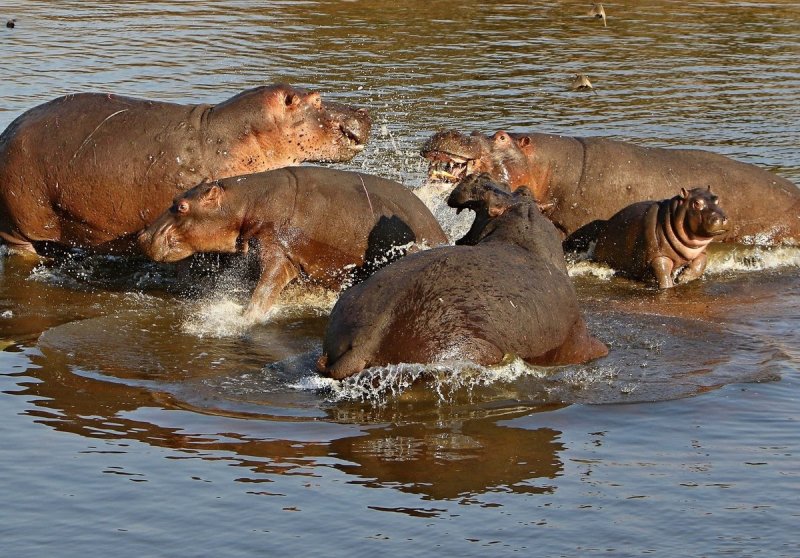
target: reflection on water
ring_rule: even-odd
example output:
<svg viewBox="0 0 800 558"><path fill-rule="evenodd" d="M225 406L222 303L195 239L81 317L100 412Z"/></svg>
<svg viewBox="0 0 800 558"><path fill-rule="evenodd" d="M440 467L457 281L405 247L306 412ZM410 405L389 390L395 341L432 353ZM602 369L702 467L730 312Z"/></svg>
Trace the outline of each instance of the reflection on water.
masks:
<svg viewBox="0 0 800 558"><path fill-rule="evenodd" d="M41 263L0 256L0 485L7 500L1 528L4 550L14 555L85 556L87 552L121 555L252 555L275 549L285 554L378 551L471 555L518 551L543 555L639 555L660 550L670 555L798 555L800 548L792 538L797 478L796 404L800 294L798 250L713 247L706 279L665 293L615 276L598 266L576 263L570 268L592 330L612 348L608 358L583 366L537 369L514 360L486 370L462 364L387 367L338 384L317 378L313 369L333 296L287 291L278 314L254 328L244 328L237 311L247 297L247 283L238 276L185 292L171 267L73 255L63 261ZM416 189L454 239L470 225L468 211L457 218L442 202L447 192L423 184L427 163L417 154L422 141L438 129L532 131L605 136L656 146L708 148L765 167L800 183L798 111L800 104L799 13L795 2L607 2L608 28L588 16L585 0L514 2L257 2L34 1L2 3L0 18L17 17L15 29L1 28L0 129L29 108L65 93L95 90L180 102L216 102L248 87L284 80L369 109L377 124L368 150L345 166L401 180ZM598 94L571 92L569 78L586 72Z"/></svg>

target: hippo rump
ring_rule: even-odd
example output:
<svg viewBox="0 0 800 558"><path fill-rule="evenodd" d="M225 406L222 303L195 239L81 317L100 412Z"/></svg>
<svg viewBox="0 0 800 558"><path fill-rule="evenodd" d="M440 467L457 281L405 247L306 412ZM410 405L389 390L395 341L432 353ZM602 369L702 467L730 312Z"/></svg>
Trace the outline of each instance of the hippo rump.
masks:
<svg viewBox="0 0 800 558"><path fill-rule="evenodd" d="M754 165L739 162L718 154L700 150L642 147L625 142L602 138L587 138L540 134L511 134L501 131L489 137L477 132L466 136L453 130L436 134L425 143L421 154L431 161L428 175L432 179L455 181L467 175L484 172L514 188L527 185L539 203L547 207L546 214L566 236L596 219L605 220L624 207L643 200L669 199L684 183L709 185L726 200L726 210L734 226L719 238L723 241L768 244L800 244L800 189L791 182Z"/></svg>
<svg viewBox="0 0 800 558"><path fill-rule="evenodd" d="M725 213L719 206L719 198L708 188L695 188L688 191L682 188L680 195L661 201L649 201L633 204L615 214L599 228L593 259L607 264L625 275L641 280L655 279L660 288L667 288L699 278L705 270L707 257L705 251L708 244L715 238L725 233L729 225Z"/></svg>
<svg viewBox="0 0 800 558"><path fill-rule="evenodd" d="M281 84L252 88L216 105L185 105L97 93L67 95L31 109L14 120L0 136L0 237L12 248L34 252L48 242L69 246L84 246L106 251L124 250L130 243L117 241L140 230L164 210L179 193L200 182L298 164L304 161L347 161L364 149L370 129L370 118L364 110L322 100L320 94Z"/></svg>
<svg viewBox="0 0 800 558"><path fill-rule="evenodd" d="M474 245L445 246L410 255L378 271L364 282L345 291L333 308L323 344L323 353L317 364L319 372L339 380L369 367L403 362L426 363L465 358L481 365L498 364L506 354L514 354L533 364L551 365L584 362L607 354L607 348L588 333L568 274L557 230L540 212L526 188L510 194L495 186L487 176L474 176L460 183L449 197L447 204L458 209L469 208L488 215L488 219L476 220L468 236L476 241Z"/></svg>
<svg viewBox="0 0 800 558"><path fill-rule="evenodd" d="M260 266L260 277L244 316L252 320L264 314L275 301L283 288L295 278L302 278L331 289L338 289L352 281L359 280L413 248L424 245L433 246L447 242L446 235L423 202L411 191L397 182L365 174L305 165L203 183L177 197L170 208L139 234L139 246L144 253L157 262L174 262L199 252L236 252L254 244L257 248Z"/></svg>

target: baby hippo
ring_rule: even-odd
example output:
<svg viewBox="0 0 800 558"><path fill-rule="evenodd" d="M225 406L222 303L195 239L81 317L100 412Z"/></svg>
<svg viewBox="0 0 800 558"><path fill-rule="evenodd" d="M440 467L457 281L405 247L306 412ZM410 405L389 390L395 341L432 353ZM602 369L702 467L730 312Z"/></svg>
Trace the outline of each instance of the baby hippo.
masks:
<svg viewBox="0 0 800 558"><path fill-rule="evenodd" d="M439 245L448 241L445 234L423 202L402 184L370 175L318 167L291 167L200 184L177 197L171 207L138 236L139 248L154 261L175 262L198 252L233 252L246 250L250 242L257 246L261 274L244 316L251 320L256 319L271 307L284 287L294 279L300 277L328 288L337 289L402 255L415 244Z"/></svg>
<svg viewBox="0 0 800 558"><path fill-rule="evenodd" d="M474 210L477 216L471 230L462 240L475 245L445 246L407 256L378 271L364 282L345 291L333 308L317 367L321 373L339 380L369 367L397 363L428 363L449 360L470 360L481 365L498 364L506 354L514 354L531 363L544 365L578 363L606 355L607 348L589 334L579 308L574 289L568 276L558 231L540 212L526 187L510 193L495 185L487 175L474 175L456 186L447 203L459 211L465 208Z"/></svg>
<svg viewBox="0 0 800 558"><path fill-rule="evenodd" d="M648 201L632 204L614 215L602 225L594 252L594 259L605 263L624 274L637 279L646 280L654 276L660 288L672 288L676 283L683 283L696 279L702 275L706 266L706 247L715 237L728 231L728 219L718 204L719 198L709 188L681 189L681 195L662 201Z"/></svg>

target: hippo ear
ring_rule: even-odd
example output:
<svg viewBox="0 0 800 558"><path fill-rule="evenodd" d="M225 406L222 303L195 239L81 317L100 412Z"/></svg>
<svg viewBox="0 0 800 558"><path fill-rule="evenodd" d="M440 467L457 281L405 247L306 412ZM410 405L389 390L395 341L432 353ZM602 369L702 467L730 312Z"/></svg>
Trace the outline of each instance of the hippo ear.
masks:
<svg viewBox="0 0 800 558"><path fill-rule="evenodd" d="M517 188L513 193L515 198L534 198L533 194L530 188L526 185L522 185Z"/></svg>
<svg viewBox="0 0 800 558"><path fill-rule="evenodd" d="M296 108L300 104L301 100L299 95L295 93L287 93L284 99L284 102L287 108Z"/></svg>
<svg viewBox="0 0 800 558"><path fill-rule="evenodd" d="M494 134L493 139L494 143L499 144L503 144L508 143L511 139L507 132L500 130Z"/></svg>
<svg viewBox="0 0 800 558"><path fill-rule="evenodd" d="M322 104L321 95L316 92L310 92L305 98L305 103L317 109L321 108Z"/></svg>
<svg viewBox="0 0 800 558"><path fill-rule="evenodd" d="M204 192L200 198L201 203L206 207L218 207L221 205L224 194L224 188L218 183L213 183L206 192Z"/></svg>
<svg viewBox="0 0 800 558"><path fill-rule="evenodd" d="M689 195L688 191L684 188L682 186L681 191L681 197L684 199L688 199Z"/></svg>

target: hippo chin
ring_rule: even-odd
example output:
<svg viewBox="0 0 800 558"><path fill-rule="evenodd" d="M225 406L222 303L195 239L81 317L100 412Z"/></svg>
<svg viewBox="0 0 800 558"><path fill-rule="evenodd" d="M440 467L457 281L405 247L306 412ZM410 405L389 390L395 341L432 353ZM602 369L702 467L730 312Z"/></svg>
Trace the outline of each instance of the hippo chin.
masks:
<svg viewBox="0 0 800 558"><path fill-rule="evenodd" d="M298 164L307 161L347 161L363 150L372 124L366 111L323 100L319 94L283 84L252 88L216 105L185 105L95 93L67 95L31 109L14 120L0 136L0 237L12 248L34 252L39 244L46 242L111 251L130 246L117 240L145 227L170 204L175 195L200 182Z"/></svg>
<svg viewBox="0 0 800 558"><path fill-rule="evenodd" d="M672 288L676 283L684 283L699 278L705 270L707 258L705 249L711 241L725 234L730 225L726 213L718 206L719 198L708 188L681 189L681 194L667 200L641 202L628 206L598 226L597 242L594 251L593 260L605 263L627 276L644 281L654 278L660 288Z"/></svg>
<svg viewBox="0 0 800 558"><path fill-rule="evenodd" d="M138 235L141 251L156 261L173 262L201 252L236 252L254 244L259 257L260 277L244 315L249 319L257 319L269 309L287 284L297 278L334 290L361 279L415 247L443 244L448 240L433 216L421 200L402 184L370 175L325 168L306 166L276 170L203 183L177 197L170 208Z"/></svg>
<svg viewBox="0 0 800 558"><path fill-rule="evenodd" d="M466 238L471 245L445 246L410 255L380 270L364 282L345 291L333 308L317 366L320 373L339 380L369 367L403 362L424 363L466 359L482 365L498 364L506 354L514 354L531 363L544 365L578 363L606 355L608 349L587 331L566 266L557 230L540 212L526 188L510 194L482 175L469 178L455 188L448 201L451 207L472 209L485 214L487 218L476 220Z"/></svg>
<svg viewBox="0 0 800 558"><path fill-rule="evenodd" d="M494 179L508 183L512 189L524 185L529 187L552 221L566 236L597 219L605 220L624 207L642 200L658 200L671 197L680 184L706 184L726 200L726 210L734 225L718 238L722 241L767 244L800 244L800 189L791 182L756 166L736 161L721 155L701 150L650 148L604 138L585 138L533 133L529 134L498 132L491 137L476 132L468 136L453 130L436 134L425 143L421 154L430 160L429 176L431 180L455 181L472 174L487 173Z"/></svg>

